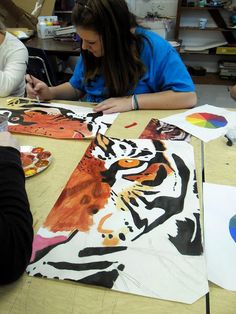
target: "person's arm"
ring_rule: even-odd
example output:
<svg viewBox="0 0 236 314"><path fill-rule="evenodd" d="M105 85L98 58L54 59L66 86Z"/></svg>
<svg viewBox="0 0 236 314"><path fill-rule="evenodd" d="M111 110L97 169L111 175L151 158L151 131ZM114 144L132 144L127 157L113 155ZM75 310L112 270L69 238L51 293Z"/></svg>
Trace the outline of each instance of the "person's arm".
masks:
<svg viewBox="0 0 236 314"><path fill-rule="evenodd" d="M60 85L53 87L49 87L49 88L51 95L52 98L50 99L61 99L72 100L76 100L80 99L83 95L83 94L80 90L76 89L68 82L67 82Z"/></svg>
<svg viewBox="0 0 236 314"><path fill-rule="evenodd" d="M167 109L165 110L172 109L184 109L194 107L197 101L197 97L195 92L183 92L165 91L163 92L147 94L140 94L135 96L138 102L139 109ZM127 97L112 98L105 100L96 106L94 109L95 112L103 111L104 114L107 114L117 112L124 112L132 110L132 96Z"/></svg>
<svg viewBox="0 0 236 314"><path fill-rule="evenodd" d="M24 47L17 47L16 50L10 51L6 58L6 62L2 71L0 71L0 97L6 97L10 95L16 89L17 89L24 79L28 58L28 53L26 48Z"/></svg>
<svg viewBox="0 0 236 314"><path fill-rule="evenodd" d="M0 264L0 284L6 284L14 281L20 277L28 264L31 256L33 235L32 222L32 216L29 208L29 204L25 189L25 179L21 164L19 151L14 147L0 146L0 249L1 253ZM1 143L1 138L5 135L0 132L0 145ZM9 145L6 142L5 145Z"/></svg>
<svg viewBox="0 0 236 314"><path fill-rule="evenodd" d="M178 53L165 41L157 37L158 42L153 44L152 49L148 49L149 45L146 45L147 50L142 60L146 67L145 80L141 81L142 84L147 86L151 92L145 94L141 93L138 86L140 82L138 83L134 92L138 101L139 109L182 109L191 108L195 106L197 102L197 97L195 91L195 87L189 74ZM120 112L132 110L131 102L132 103L131 96L127 97L111 98L103 101L94 108L94 111L102 111L106 113Z"/></svg>
<svg viewBox="0 0 236 314"><path fill-rule="evenodd" d="M69 82L64 83L57 86L49 87L43 82L34 77L30 75L26 75L26 79L27 83L26 87L27 93L27 97L35 99L38 95L39 99L46 100L58 99L67 100L77 100L83 97L84 93L81 87L81 81L82 81L81 77L83 70L83 64L81 56L78 61L74 72L72 77Z"/></svg>
<svg viewBox="0 0 236 314"><path fill-rule="evenodd" d="M72 86L69 82L64 83L57 86L49 87L42 81L36 78L31 75L27 74L26 76L27 86L26 84L27 97L33 99L35 99L37 96L42 100L62 99L67 100L77 100L83 96L83 93L79 90L73 87Z"/></svg>
<svg viewBox="0 0 236 314"><path fill-rule="evenodd" d="M232 86L232 88L230 90L230 94L233 99L236 100L236 85Z"/></svg>

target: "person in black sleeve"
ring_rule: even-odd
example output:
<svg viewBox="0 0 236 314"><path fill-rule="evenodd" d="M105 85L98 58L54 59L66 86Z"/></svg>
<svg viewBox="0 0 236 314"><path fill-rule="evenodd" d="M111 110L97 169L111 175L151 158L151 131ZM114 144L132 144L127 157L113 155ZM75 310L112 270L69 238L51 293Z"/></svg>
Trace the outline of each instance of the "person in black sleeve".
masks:
<svg viewBox="0 0 236 314"><path fill-rule="evenodd" d="M0 253L0 284L5 284L10 283L16 280L21 276L29 262L31 256L33 235L32 221L32 217L27 196L25 189L25 179L20 158L19 147L15 139L7 132L0 132Z"/></svg>

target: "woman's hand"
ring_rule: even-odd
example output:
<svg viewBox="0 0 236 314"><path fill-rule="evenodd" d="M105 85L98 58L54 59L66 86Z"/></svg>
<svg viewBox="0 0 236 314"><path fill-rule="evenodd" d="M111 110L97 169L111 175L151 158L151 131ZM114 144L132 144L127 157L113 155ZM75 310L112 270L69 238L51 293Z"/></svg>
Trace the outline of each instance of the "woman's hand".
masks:
<svg viewBox="0 0 236 314"><path fill-rule="evenodd" d="M47 84L40 80L36 78L31 75L27 74L26 77L27 84L26 85L27 97L32 99L36 99L38 97L42 100L49 100L53 99L53 96L50 89L47 85Z"/></svg>
<svg viewBox="0 0 236 314"><path fill-rule="evenodd" d="M20 147L16 139L8 132L0 132L0 146L12 147L20 151Z"/></svg>
<svg viewBox="0 0 236 314"><path fill-rule="evenodd" d="M115 113L120 112L124 112L132 110L132 108L131 104L132 100L131 101L132 96L125 96L127 97L123 97L111 98L107 99L98 104L93 110L96 112L100 112L101 111L105 114Z"/></svg>

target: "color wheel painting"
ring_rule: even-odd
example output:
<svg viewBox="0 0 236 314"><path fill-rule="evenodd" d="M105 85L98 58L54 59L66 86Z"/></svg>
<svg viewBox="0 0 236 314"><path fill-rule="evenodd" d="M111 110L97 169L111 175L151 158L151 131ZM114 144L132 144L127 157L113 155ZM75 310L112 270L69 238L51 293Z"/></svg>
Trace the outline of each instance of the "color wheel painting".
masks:
<svg viewBox="0 0 236 314"><path fill-rule="evenodd" d="M47 218L35 237L31 262L27 269L28 275L65 280L73 280L81 283L97 285L124 292L188 303L192 303L207 293L208 289L201 236L199 202L197 192L193 150L192 146L185 142L157 141L143 139L129 140L111 138L98 134L79 163Z"/></svg>
<svg viewBox="0 0 236 314"><path fill-rule="evenodd" d="M174 125L183 130L205 142L212 140L225 135L229 128L235 127L236 123L236 112L232 111L222 108L213 106L206 104L207 105L198 106L192 109L161 119L160 120L164 122L169 124Z"/></svg>
<svg viewBox="0 0 236 314"><path fill-rule="evenodd" d="M101 112L95 113L92 109L84 107L58 103L40 102L24 98L14 98L9 100L7 108L0 108L0 114L5 114L8 118L8 130L11 132L16 133L36 135L55 138L68 139L79 139L94 138L98 132L104 134L114 121L118 114L113 114L105 115Z"/></svg>
<svg viewBox="0 0 236 314"><path fill-rule="evenodd" d="M236 198L236 187L232 186L214 184L210 183L203 183L203 190L204 212L204 237L208 279L212 282L225 289L236 291L236 214L235 208Z"/></svg>
<svg viewBox="0 0 236 314"><path fill-rule="evenodd" d="M232 238L236 243L236 215L234 216L230 219L229 226L229 230Z"/></svg>
<svg viewBox="0 0 236 314"><path fill-rule="evenodd" d="M214 114L203 112L199 112L201 113L196 113L189 115L186 117L186 121L187 121L196 126L213 129L219 128L223 127L227 125L227 120L222 116L221 116Z"/></svg>

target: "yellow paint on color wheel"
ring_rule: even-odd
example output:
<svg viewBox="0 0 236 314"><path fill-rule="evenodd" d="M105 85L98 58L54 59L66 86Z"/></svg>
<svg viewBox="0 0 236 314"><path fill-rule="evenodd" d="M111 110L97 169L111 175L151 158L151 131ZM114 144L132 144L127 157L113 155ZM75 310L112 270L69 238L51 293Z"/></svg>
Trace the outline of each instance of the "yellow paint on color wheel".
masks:
<svg viewBox="0 0 236 314"><path fill-rule="evenodd" d="M207 123L206 119L205 122L203 119L199 119L188 117L185 119L192 124L198 126L205 127Z"/></svg>

